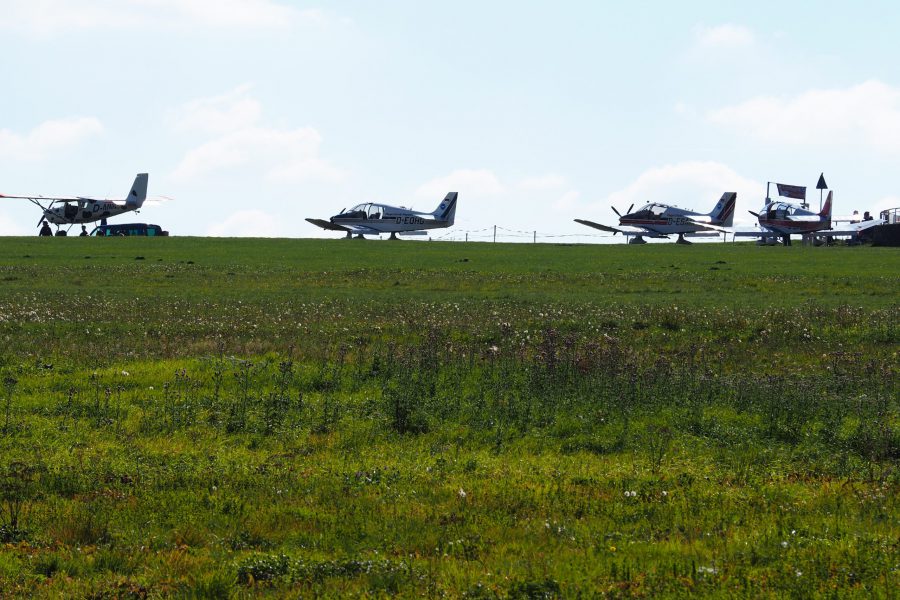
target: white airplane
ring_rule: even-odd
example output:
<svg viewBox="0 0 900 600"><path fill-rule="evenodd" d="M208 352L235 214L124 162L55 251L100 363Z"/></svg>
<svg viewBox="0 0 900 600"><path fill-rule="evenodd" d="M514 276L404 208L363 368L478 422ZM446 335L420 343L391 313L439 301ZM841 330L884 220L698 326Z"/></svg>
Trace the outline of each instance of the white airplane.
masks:
<svg viewBox="0 0 900 600"><path fill-rule="evenodd" d="M578 223L615 234L620 233L633 238L628 243L635 244L647 243L642 237L667 238L671 234L678 234L677 244L691 244L683 238L686 234L698 236L707 235L711 232L727 232L733 222L737 194L733 192L725 192L710 213L700 213L661 203L649 203L632 213L633 205L623 216L615 207L611 207L620 218L620 229L581 219L574 219Z"/></svg>
<svg viewBox="0 0 900 600"><path fill-rule="evenodd" d="M83 224L101 220L127 212L136 211L141 208L147 197L148 181L148 173L137 174L127 198L119 200L98 199L86 197L48 197L37 195L8 195L0 194L0 198L14 198L27 199L39 207L43 212L38 224L45 220L59 227L65 225Z"/></svg>
<svg viewBox="0 0 900 600"><path fill-rule="evenodd" d="M458 196L458 192L450 192L433 212L420 212L406 208L377 203L364 203L342 211L328 220L307 218L308 222L327 230L346 232L347 238L390 233L390 239L397 239L396 235L426 235L425 230L450 227L454 224Z"/></svg>

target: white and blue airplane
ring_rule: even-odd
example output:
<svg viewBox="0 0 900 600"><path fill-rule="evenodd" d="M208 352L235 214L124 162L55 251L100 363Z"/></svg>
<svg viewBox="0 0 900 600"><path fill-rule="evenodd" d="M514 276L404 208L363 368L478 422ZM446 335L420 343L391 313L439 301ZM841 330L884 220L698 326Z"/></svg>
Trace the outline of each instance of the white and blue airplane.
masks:
<svg viewBox="0 0 900 600"><path fill-rule="evenodd" d="M357 205L334 216L328 220L307 218L308 222L327 230L346 232L347 238L390 233L390 239L397 239L397 234L406 235L427 235L425 230L450 227L454 224L458 196L458 192L450 192L433 212L420 212L408 208L378 203L366 203Z"/></svg>

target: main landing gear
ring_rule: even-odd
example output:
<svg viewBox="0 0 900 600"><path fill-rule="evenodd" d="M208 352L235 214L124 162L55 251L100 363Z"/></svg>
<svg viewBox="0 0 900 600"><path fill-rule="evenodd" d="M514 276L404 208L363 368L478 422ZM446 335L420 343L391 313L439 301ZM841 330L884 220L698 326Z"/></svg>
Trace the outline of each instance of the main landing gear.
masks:
<svg viewBox="0 0 900 600"><path fill-rule="evenodd" d="M691 245L692 243L684 238L684 234L680 233L675 243L680 244Z"/></svg>
<svg viewBox="0 0 900 600"><path fill-rule="evenodd" d="M641 235L635 235L635 236L631 238L628 242L630 244L646 244L647 242L643 238Z"/></svg>

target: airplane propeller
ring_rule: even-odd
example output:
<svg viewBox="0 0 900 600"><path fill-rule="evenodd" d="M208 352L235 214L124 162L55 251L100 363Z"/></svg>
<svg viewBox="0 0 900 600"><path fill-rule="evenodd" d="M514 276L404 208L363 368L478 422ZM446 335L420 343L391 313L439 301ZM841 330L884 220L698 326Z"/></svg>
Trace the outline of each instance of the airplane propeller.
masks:
<svg viewBox="0 0 900 600"><path fill-rule="evenodd" d="M758 218L759 218L759 213L758 213L751 211L748 210L749 213L754 216Z"/></svg>
<svg viewBox="0 0 900 600"><path fill-rule="evenodd" d="M615 206L611 206L612 210L621 218L622 214L617 210ZM634 204L632 203L628 210L627 209L626 214L630 214L633 208Z"/></svg>

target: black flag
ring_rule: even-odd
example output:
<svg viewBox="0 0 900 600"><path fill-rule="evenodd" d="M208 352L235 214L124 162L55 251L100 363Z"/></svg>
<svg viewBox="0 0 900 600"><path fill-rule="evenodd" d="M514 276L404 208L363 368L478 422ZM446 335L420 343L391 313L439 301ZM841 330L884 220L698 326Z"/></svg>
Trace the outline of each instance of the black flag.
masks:
<svg viewBox="0 0 900 600"><path fill-rule="evenodd" d="M817 189L821 190L828 189L828 187L824 179L824 175L825 174L821 173L816 188Z"/></svg>

